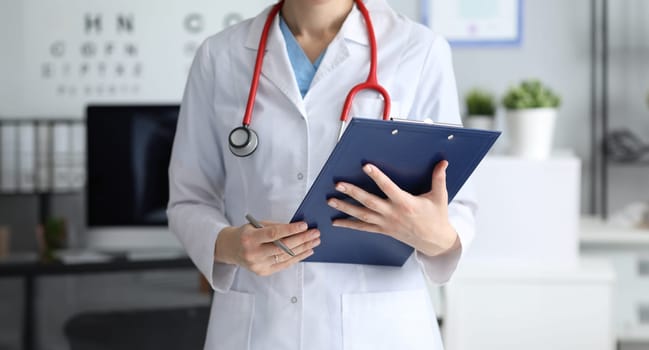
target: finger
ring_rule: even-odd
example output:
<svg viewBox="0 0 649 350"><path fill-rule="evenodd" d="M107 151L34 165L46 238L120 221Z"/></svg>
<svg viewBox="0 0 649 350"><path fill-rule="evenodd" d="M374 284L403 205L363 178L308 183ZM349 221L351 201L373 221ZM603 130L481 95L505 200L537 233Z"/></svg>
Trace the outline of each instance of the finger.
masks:
<svg viewBox="0 0 649 350"><path fill-rule="evenodd" d="M281 224L265 227L259 230L261 234L257 235L260 243L265 243L272 242L279 239L297 234L305 231L309 228L305 222L294 222L296 223L285 224Z"/></svg>
<svg viewBox="0 0 649 350"><path fill-rule="evenodd" d="M295 248L307 242L320 237L320 231L316 229L312 229L305 232L300 233L280 240L295 253ZM287 254L281 249L271 242L262 245L260 254L263 256L267 256Z"/></svg>
<svg viewBox="0 0 649 350"><path fill-rule="evenodd" d="M282 240L285 245L294 251L295 248L309 241L314 240L320 237L320 231L317 229L311 229L306 232L291 236L286 238Z"/></svg>
<svg viewBox="0 0 649 350"><path fill-rule="evenodd" d="M434 202L448 203L448 194L446 184L446 170L449 164L447 160L443 160L438 163L433 170L431 191L429 193Z"/></svg>
<svg viewBox="0 0 649 350"><path fill-rule="evenodd" d="M346 183L338 183L335 189L341 192L356 200L365 207L380 214L386 214L391 210L391 206L386 200L368 192L354 185ZM340 202L342 206L345 203L341 201L329 200L329 205L335 208L332 204Z"/></svg>
<svg viewBox="0 0 649 350"><path fill-rule="evenodd" d="M300 254L285 261L272 265L270 269L271 274L287 268L307 258L312 255L314 253L312 249L308 249Z"/></svg>
<svg viewBox="0 0 649 350"><path fill-rule="evenodd" d="M321 244L320 238L316 238L311 240L292 248L292 250L295 254L295 257L290 256L283 251L279 254L268 257L268 260L272 265L282 263L292 259L296 257L309 250L313 249Z"/></svg>
<svg viewBox="0 0 649 350"><path fill-rule="evenodd" d="M337 219L332 222L332 225L336 227L340 227L358 230L361 231L379 233L383 233L378 225L372 224L366 222L349 219Z"/></svg>
<svg viewBox="0 0 649 350"><path fill-rule="evenodd" d="M382 221L382 216L378 213L365 207L357 206L335 198L330 198L327 202L328 205L333 208L358 219L364 222L374 224L380 224ZM350 194L354 199L358 199L354 197Z"/></svg>
<svg viewBox="0 0 649 350"><path fill-rule="evenodd" d="M405 199L403 198L409 194L404 191L397 185L384 173L380 169L374 165L368 163L363 166L363 170L377 185L381 190L389 199L398 203L399 203Z"/></svg>

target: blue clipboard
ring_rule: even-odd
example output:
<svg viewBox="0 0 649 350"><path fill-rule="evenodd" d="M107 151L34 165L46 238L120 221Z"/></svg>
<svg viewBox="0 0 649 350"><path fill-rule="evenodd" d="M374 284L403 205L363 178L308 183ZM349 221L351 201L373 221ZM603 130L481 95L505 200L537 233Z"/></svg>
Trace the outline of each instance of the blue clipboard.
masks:
<svg viewBox="0 0 649 350"><path fill-rule="evenodd" d="M432 170L439 161L448 159L447 177L447 188L450 202L498 138L500 132L407 121L387 121L371 119L353 118L294 215L291 222L306 220L310 228L317 227L321 232L321 244L306 261L313 262L344 263L375 265L402 266L412 253L413 248L388 236L332 226L332 220L348 216L328 206L327 200L333 197L348 201L356 202L333 188L339 180L351 183L384 198L384 194L362 170L364 164L371 163L377 166L399 186L413 195L417 195L430 191Z"/></svg>

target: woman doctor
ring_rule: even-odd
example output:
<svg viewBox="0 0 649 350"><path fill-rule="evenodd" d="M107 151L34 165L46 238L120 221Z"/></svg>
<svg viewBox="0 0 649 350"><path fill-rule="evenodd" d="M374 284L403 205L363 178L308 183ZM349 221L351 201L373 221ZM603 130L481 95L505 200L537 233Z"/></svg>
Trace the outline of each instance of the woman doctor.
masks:
<svg viewBox="0 0 649 350"><path fill-rule="evenodd" d="M445 179L446 161L438 164L431 175L432 191L416 197L399 189L380 169L368 163L363 169L387 195L387 199L377 198L348 183L338 183L336 189L362 203L359 207L333 200L328 204L356 219L339 220L333 224L389 235L415 248L415 252L403 267L391 267L303 262L320 244L320 232L301 222L287 224L337 142L342 106L350 89L367 78L371 59L371 37L360 6L367 6L378 45L378 79L392 98L391 116L405 118L432 118L440 122L460 123L458 104L449 46L445 40L395 12L382 0L367 0L360 4L353 0L285 0L277 16L271 18L257 93L249 125L258 137L258 147L250 154L235 154L231 148L231 130L241 127L262 32L270 10L216 34L202 44L193 63L182 104L170 167L169 223L204 276L215 289L205 349L327 349L442 349L439 331L424 277L441 284L449 279L473 234L475 203L465 187L448 206ZM350 117L382 118L384 98L374 90L364 90L354 97ZM257 229L245 222L247 212L263 220L266 227ZM278 238L297 254L293 258L271 243Z"/></svg>

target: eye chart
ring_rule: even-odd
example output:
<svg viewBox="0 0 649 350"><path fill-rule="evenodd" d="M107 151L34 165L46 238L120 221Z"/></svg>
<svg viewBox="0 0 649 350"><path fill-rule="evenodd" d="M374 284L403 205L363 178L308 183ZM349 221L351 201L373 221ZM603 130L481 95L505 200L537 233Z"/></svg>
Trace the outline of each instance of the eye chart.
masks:
<svg viewBox="0 0 649 350"><path fill-rule="evenodd" d="M204 39L228 26L255 15L274 2L269 0L249 0L236 2L212 0L167 0L161 1L137 0L21 0L20 22L15 40L22 40L14 54L20 55L16 86L21 86L21 113L43 116L81 116L87 103L175 103L180 101L190 66L197 48Z"/></svg>

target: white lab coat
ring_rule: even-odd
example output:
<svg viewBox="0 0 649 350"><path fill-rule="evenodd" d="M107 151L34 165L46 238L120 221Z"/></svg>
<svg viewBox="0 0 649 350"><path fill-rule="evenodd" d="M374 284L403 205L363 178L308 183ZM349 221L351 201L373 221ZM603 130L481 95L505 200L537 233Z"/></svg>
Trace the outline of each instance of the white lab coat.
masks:
<svg viewBox="0 0 649 350"><path fill-rule="evenodd" d="M251 213L263 220L288 222L335 145L343 101L352 86L366 79L369 67L369 49L365 23L355 6L327 51L307 95L302 100L288 57L277 19L271 29L251 126L259 134L259 147L251 157L239 158L231 154L227 146L229 132L241 124L260 35L268 9L255 18L236 25L210 38L200 47L191 70L182 105L170 167L170 200L168 212L170 226L180 239L191 258L215 290L205 348L222 350L263 349L346 349L442 349L439 330L423 276L440 283L449 279L461 255L461 249L436 257L428 257L416 252L402 268L341 264L302 263L268 277L260 277L243 268L214 262L214 248L218 233L226 226L245 224L244 214ZM367 0L379 45L378 79L388 90L393 100L392 117L432 118L442 122L460 123L458 102L449 46L446 41L422 26L394 13L383 0ZM475 203L465 187L449 207L449 215L464 248L472 240ZM377 92L362 92L353 102L352 117L380 118L383 104Z"/></svg>

